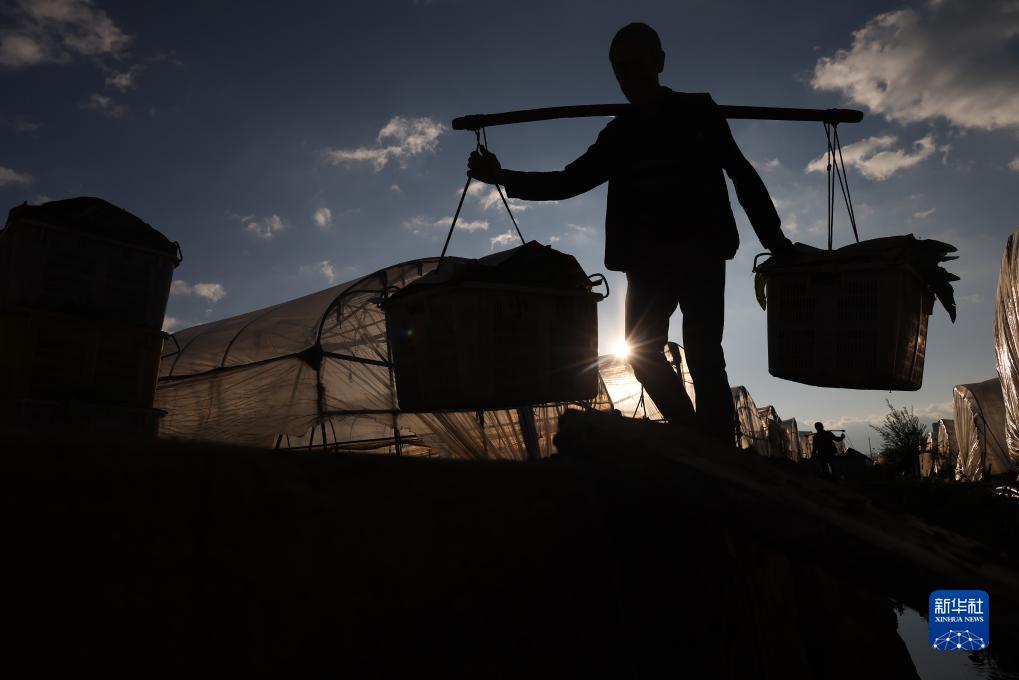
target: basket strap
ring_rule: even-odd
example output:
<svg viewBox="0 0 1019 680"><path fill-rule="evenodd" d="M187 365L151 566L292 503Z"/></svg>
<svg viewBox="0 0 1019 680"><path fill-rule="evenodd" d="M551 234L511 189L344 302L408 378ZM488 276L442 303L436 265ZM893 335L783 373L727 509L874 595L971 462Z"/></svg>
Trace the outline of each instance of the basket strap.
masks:
<svg viewBox="0 0 1019 680"><path fill-rule="evenodd" d="M503 193L501 186L496 182L495 187L507 211L517 233L521 240L522 244L526 245L526 241L522 235L521 231L510 208L506 197ZM480 132L484 142L484 146L487 150L487 134L483 127Z"/></svg>
<svg viewBox="0 0 1019 680"><path fill-rule="evenodd" d="M843 157L841 144L838 134L837 123L823 122L827 143L827 186L828 250L833 250L833 225L835 196L834 189L837 178L844 199L856 243L860 242L850 193L848 185L848 176ZM832 171L834 165L834 176Z"/></svg>

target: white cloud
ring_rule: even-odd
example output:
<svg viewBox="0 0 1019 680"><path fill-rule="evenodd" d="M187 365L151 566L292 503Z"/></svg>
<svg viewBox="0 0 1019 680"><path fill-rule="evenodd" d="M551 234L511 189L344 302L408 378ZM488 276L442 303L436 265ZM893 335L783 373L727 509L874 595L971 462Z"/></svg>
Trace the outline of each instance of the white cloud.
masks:
<svg viewBox="0 0 1019 680"><path fill-rule="evenodd" d="M509 230L505 232L490 238L491 249L493 250L497 247L504 247L513 243L519 238L513 230Z"/></svg>
<svg viewBox="0 0 1019 680"><path fill-rule="evenodd" d="M332 223L332 211L328 208L320 208L313 213L313 220L318 227L324 229L328 229Z"/></svg>
<svg viewBox="0 0 1019 680"><path fill-rule="evenodd" d="M420 215L407 219L402 222L402 227L409 230L416 235L425 235L433 233L439 229L448 229L452 223L452 216L443 217L437 220L431 220ZM489 221L483 220L471 221L462 219L457 220L457 229L472 232L489 230Z"/></svg>
<svg viewBox="0 0 1019 680"><path fill-rule="evenodd" d="M489 226L489 222L485 220L471 221L462 219L458 219L457 224L457 229L470 232L488 230ZM451 226L453 217L445 217L433 222L433 226L438 227L447 228Z"/></svg>
<svg viewBox="0 0 1019 680"><path fill-rule="evenodd" d="M956 298L960 303L973 304L978 304L982 303L984 298L981 294L977 293L968 294L960 295Z"/></svg>
<svg viewBox="0 0 1019 680"><path fill-rule="evenodd" d="M226 296L225 288L220 283L196 283L193 287L194 295L208 300L214 303Z"/></svg>
<svg viewBox="0 0 1019 680"><path fill-rule="evenodd" d="M432 226L433 223L422 216L415 216L404 220L401 224L401 226L415 234L421 234L425 227Z"/></svg>
<svg viewBox="0 0 1019 680"><path fill-rule="evenodd" d="M873 180L880 181L887 179L897 172L914 166L925 160L939 150L944 151L947 147L937 147L931 134L914 142L912 151L891 148L896 144L897 138L893 134L868 138L843 147L842 156L846 166L857 168L863 176ZM808 164L806 172L827 172L827 155L823 154Z"/></svg>
<svg viewBox="0 0 1019 680"><path fill-rule="evenodd" d="M568 223L566 226L568 232L575 236L584 238L592 236L596 230L593 226L583 225L572 223Z"/></svg>
<svg viewBox="0 0 1019 680"><path fill-rule="evenodd" d="M468 220L458 220L456 228L470 232L488 230L489 228L489 222L485 220L470 221ZM449 226L448 224L444 226Z"/></svg>
<svg viewBox="0 0 1019 680"><path fill-rule="evenodd" d="M183 280L177 279L172 282L169 295L174 296L193 295L207 300L213 303L217 302L226 296L226 289L219 283L196 283L192 285Z"/></svg>
<svg viewBox="0 0 1019 680"><path fill-rule="evenodd" d="M930 403L924 406L911 406L914 415L918 417L921 423L929 429L931 423L940 419L950 419L954 417L954 404L950 399L942 402ZM888 411L877 414L858 416L845 416L825 422L826 429L832 430L845 429L862 426L881 425ZM798 418L799 423L814 423L818 418ZM876 439L873 444L877 445Z"/></svg>
<svg viewBox="0 0 1019 680"><path fill-rule="evenodd" d="M390 190L391 191L398 194L402 193L402 191L398 184L393 183L389 188Z"/></svg>
<svg viewBox="0 0 1019 680"><path fill-rule="evenodd" d="M257 219L252 215L237 218L244 223L245 229L263 240L269 240L282 231L289 228L289 224L276 214L266 217Z"/></svg>
<svg viewBox="0 0 1019 680"><path fill-rule="evenodd" d="M0 30L0 65L15 69L44 63L65 62L77 56L119 55L131 41L131 36L125 34L104 11L95 8L91 0L19 0L11 13L12 19L7 26Z"/></svg>
<svg viewBox="0 0 1019 680"><path fill-rule="evenodd" d="M189 325L189 323L168 315L165 315L162 326L162 330L165 332L171 333Z"/></svg>
<svg viewBox="0 0 1019 680"><path fill-rule="evenodd" d="M0 65L17 68L21 66L34 65L48 61L47 57L42 46L31 37L23 35L2 35L0 39Z"/></svg>
<svg viewBox="0 0 1019 680"><path fill-rule="evenodd" d="M1019 127L1019 76L1013 43L1019 32L1019 7L1014 0L986 0L976 3L965 0L939 0L914 9L906 9L879 14L853 33L851 47L817 61L811 83L815 89L840 91L851 101L899 122L914 122L942 118L959 127L982 129Z"/></svg>
<svg viewBox="0 0 1019 680"><path fill-rule="evenodd" d="M751 161L751 164L757 169L769 173L782 167L781 161L777 158L775 158L765 162Z"/></svg>
<svg viewBox="0 0 1019 680"><path fill-rule="evenodd" d="M474 182L468 187L467 196L477 200L482 210L487 210L493 207L497 207L502 210L502 198L497 188L480 182ZM528 203L512 198L506 198L511 209L516 212L521 212L526 210L530 207ZM458 195L464 190L458 187L454 192ZM558 203L553 200L548 203Z"/></svg>
<svg viewBox="0 0 1019 680"><path fill-rule="evenodd" d="M444 125L429 118L406 118L396 115L379 131L376 141L378 146L349 149L335 149L327 148L323 152L326 161L334 165L363 162L370 163L376 171L383 169L390 161L395 160L404 168L408 158L426 152L434 152L438 145L438 138L447 130Z"/></svg>
<svg viewBox="0 0 1019 680"><path fill-rule="evenodd" d="M301 273L314 273L319 275L326 279L329 283L333 283L336 279L334 266L328 261L322 261L317 263L309 265L302 265L300 268Z"/></svg>
<svg viewBox="0 0 1019 680"><path fill-rule="evenodd" d="M0 116L0 125L7 127L17 133L33 132L43 127L42 123L29 119L23 116L16 116L11 118Z"/></svg>
<svg viewBox="0 0 1019 680"><path fill-rule="evenodd" d="M949 419L954 417L954 404L952 400L947 400L942 402L930 403L928 405L914 408L913 413L920 418L922 423L925 421L929 429L929 422L941 419Z"/></svg>
<svg viewBox="0 0 1019 680"><path fill-rule="evenodd" d="M83 102L80 106L85 109L98 111L112 118L121 118L126 112L126 107L115 102L108 96L97 93L93 93L86 102Z"/></svg>
<svg viewBox="0 0 1019 680"><path fill-rule="evenodd" d="M1008 168L1013 172L1019 172L1019 156L1015 156L1008 164Z"/></svg>
<svg viewBox="0 0 1019 680"><path fill-rule="evenodd" d="M553 235L549 237L549 242L555 244L553 243L558 243L561 239L558 235Z"/></svg>
<svg viewBox="0 0 1019 680"><path fill-rule="evenodd" d="M468 188L467 197L476 199L482 210L487 210L494 207L501 209L503 200L495 186L479 182L472 182ZM514 212L521 212L529 209L535 202L506 197L506 201ZM558 205L558 201L553 200L540 202L546 205ZM455 195L460 195L463 190L461 186L454 189Z"/></svg>
<svg viewBox="0 0 1019 680"><path fill-rule="evenodd" d="M127 71L121 72L112 72L107 77L105 83L107 87L116 89L121 92L125 92L137 86L137 82L142 70L141 65L133 65Z"/></svg>
<svg viewBox="0 0 1019 680"><path fill-rule="evenodd" d="M6 167L0 166L0 186L3 186L11 184L24 184L26 185L32 182L32 176L26 173L19 172Z"/></svg>
<svg viewBox="0 0 1019 680"><path fill-rule="evenodd" d="M924 219L931 216L936 212L936 208L929 208L931 209L916 212L911 216L915 219Z"/></svg>
<svg viewBox="0 0 1019 680"><path fill-rule="evenodd" d="M183 280L176 280L172 281L169 294L172 296L177 295L189 295L193 292L190 284Z"/></svg>

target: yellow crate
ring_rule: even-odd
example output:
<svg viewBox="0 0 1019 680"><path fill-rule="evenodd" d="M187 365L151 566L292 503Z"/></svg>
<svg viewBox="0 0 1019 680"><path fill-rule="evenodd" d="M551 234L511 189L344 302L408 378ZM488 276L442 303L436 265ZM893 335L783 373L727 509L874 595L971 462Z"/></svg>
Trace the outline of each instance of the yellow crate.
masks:
<svg viewBox="0 0 1019 680"><path fill-rule="evenodd" d="M69 400L141 408L152 406L163 339L162 332L20 308L9 307L0 310L0 399L19 399Z"/></svg>

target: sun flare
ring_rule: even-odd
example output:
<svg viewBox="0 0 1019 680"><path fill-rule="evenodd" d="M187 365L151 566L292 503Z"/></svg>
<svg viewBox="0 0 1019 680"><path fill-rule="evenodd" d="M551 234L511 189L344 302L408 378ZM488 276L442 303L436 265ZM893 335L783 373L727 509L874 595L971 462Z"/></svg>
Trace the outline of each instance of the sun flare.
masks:
<svg viewBox="0 0 1019 680"><path fill-rule="evenodd" d="M621 339L614 344L612 350L613 354L619 358L626 358L630 355L631 348L625 340Z"/></svg>

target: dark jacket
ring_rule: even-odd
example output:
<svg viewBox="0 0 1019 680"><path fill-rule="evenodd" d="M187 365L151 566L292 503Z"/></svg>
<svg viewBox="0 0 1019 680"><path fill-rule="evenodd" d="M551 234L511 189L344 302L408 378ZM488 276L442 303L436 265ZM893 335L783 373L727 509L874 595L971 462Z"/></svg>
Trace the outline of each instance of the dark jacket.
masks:
<svg viewBox="0 0 1019 680"><path fill-rule="evenodd" d="M632 271L674 262L679 257L707 257L730 260L738 249L739 238L722 170L733 180L738 198L764 247L769 248L781 235L779 218L761 178L741 153L714 101L708 93L680 93L664 88L666 95L656 104L637 107L609 122L586 152L559 172L503 171L502 180L510 197L532 200L558 200L574 197L609 180L605 228L606 235L605 266L611 270Z"/></svg>
<svg viewBox="0 0 1019 680"><path fill-rule="evenodd" d="M823 430L814 434L812 440L812 457L824 458L828 458L836 456L838 451L835 442L837 441L841 442L845 439L845 435L835 436L831 431Z"/></svg>

